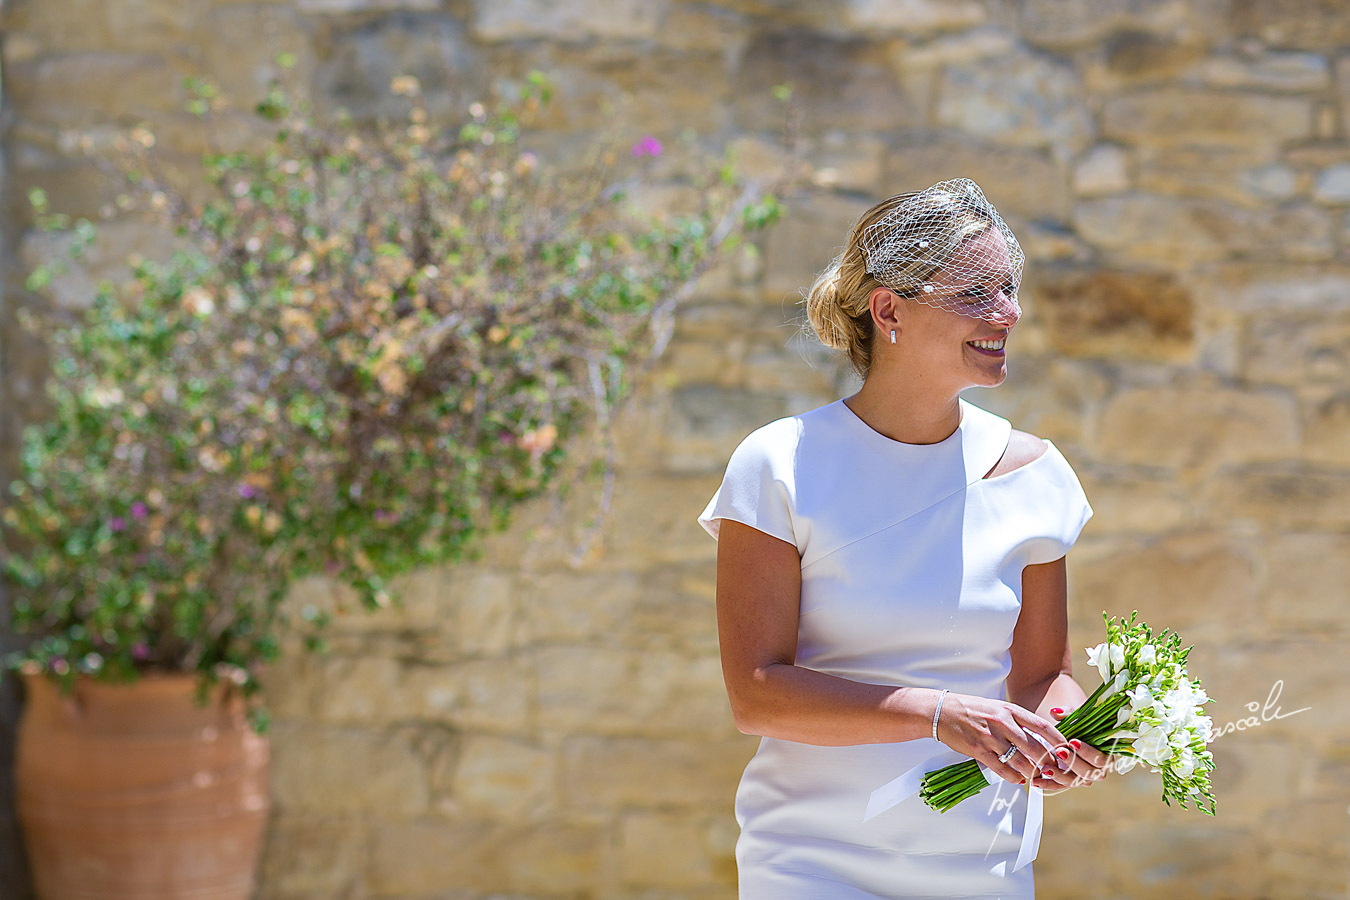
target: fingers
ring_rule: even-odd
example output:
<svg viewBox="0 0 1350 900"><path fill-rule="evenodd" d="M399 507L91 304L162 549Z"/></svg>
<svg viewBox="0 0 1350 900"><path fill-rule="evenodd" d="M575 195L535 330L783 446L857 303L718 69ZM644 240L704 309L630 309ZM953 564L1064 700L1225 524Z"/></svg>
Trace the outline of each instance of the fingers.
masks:
<svg viewBox="0 0 1350 900"><path fill-rule="evenodd" d="M1036 714L1014 705L1012 708L1014 717L1018 725L1040 735L1053 747L1068 745L1068 739L1051 722Z"/></svg>

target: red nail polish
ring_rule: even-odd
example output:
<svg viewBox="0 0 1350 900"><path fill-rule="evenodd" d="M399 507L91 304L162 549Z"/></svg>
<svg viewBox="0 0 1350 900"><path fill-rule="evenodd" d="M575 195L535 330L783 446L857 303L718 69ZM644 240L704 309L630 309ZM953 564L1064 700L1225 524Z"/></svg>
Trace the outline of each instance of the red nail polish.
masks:
<svg viewBox="0 0 1350 900"><path fill-rule="evenodd" d="M1056 751L1058 756L1062 759L1068 760L1069 756L1069 752L1067 750L1061 749Z"/></svg>
<svg viewBox="0 0 1350 900"><path fill-rule="evenodd" d="M1060 708L1056 707L1057 708L1052 708L1051 711L1054 714L1060 714L1064 711Z"/></svg>
<svg viewBox="0 0 1350 900"><path fill-rule="evenodd" d="M1052 777L1054 773L1052 769L1047 768L1042 771L1043 776L1047 778Z"/></svg>
<svg viewBox="0 0 1350 900"><path fill-rule="evenodd" d="M1076 748L1081 749L1081 742L1076 739L1071 739L1070 744Z"/></svg>

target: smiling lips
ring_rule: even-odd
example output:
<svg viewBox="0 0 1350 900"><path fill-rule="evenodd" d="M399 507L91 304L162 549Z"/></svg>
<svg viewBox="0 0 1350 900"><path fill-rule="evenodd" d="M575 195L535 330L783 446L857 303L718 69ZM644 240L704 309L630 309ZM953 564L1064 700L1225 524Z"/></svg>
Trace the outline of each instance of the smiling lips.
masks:
<svg viewBox="0 0 1350 900"><path fill-rule="evenodd" d="M985 353L998 354L1003 354L1006 338L1001 338L996 340L978 340L966 342L967 344Z"/></svg>

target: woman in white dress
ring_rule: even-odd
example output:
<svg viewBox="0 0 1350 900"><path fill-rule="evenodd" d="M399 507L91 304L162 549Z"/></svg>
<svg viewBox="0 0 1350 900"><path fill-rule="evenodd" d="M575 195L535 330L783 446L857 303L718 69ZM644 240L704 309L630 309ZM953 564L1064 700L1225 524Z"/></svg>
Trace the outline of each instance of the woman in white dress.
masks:
<svg viewBox="0 0 1350 900"><path fill-rule="evenodd" d="M861 216L841 254L816 281L807 300L808 319L824 344L843 350L865 381L854 396L758 428L732 454L723 482L698 521L717 539L717 614L725 683L739 730L764 736L738 787L734 810L742 831L736 847L741 900L840 900L844 898L1033 897L1032 865L1015 868L1028 806L1026 780L1050 793L1099 780L1112 760L1092 746L1067 742L1053 724L1086 698L1071 676L1064 556L1092 513L1076 476L1058 449L957 396L970 386L997 387L1006 378L1006 342L1020 314L1016 296L1023 258L1014 236L973 181L958 179L885 200ZM869 794L918 764L940 765L974 757L1001 780L945 813L932 812L916 795L865 821Z"/></svg>

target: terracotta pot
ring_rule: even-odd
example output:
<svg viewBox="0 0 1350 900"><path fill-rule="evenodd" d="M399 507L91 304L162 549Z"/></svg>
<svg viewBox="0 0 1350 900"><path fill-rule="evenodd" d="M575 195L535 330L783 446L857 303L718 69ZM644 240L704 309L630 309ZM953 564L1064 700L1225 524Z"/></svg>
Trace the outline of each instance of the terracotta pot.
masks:
<svg viewBox="0 0 1350 900"><path fill-rule="evenodd" d="M219 685L204 708L193 703L194 676L159 674L145 676L132 685L111 685L82 680L70 697L62 697L58 687L41 676L24 676L26 699L19 725L15 765L17 808L38 898L49 900L246 900L252 894L268 808L269 743L249 728L241 698L231 685Z"/></svg>

